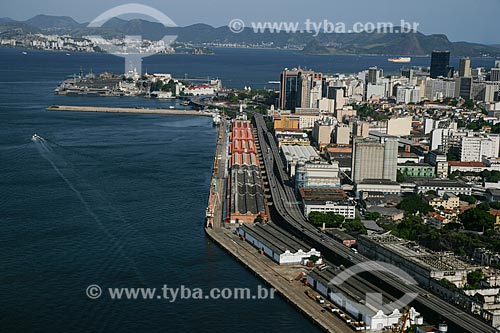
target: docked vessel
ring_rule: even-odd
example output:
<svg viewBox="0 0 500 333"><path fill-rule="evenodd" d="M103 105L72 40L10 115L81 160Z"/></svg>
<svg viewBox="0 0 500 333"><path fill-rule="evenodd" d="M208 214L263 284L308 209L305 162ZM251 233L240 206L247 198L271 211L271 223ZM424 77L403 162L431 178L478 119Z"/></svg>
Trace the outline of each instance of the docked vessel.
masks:
<svg viewBox="0 0 500 333"><path fill-rule="evenodd" d="M389 62L398 63L407 63L411 62L411 58L409 57L399 57L397 58L389 58L388 60Z"/></svg>
<svg viewBox="0 0 500 333"><path fill-rule="evenodd" d="M221 121L221 116L217 114L215 115L213 115L213 126L216 126L220 125Z"/></svg>

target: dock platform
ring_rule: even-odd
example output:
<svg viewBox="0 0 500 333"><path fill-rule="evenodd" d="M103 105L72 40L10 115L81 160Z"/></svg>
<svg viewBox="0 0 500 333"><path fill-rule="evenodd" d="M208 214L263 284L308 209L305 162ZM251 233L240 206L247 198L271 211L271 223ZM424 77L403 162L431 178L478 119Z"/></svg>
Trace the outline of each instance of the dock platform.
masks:
<svg viewBox="0 0 500 333"><path fill-rule="evenodd" d="M46 108L47 111L56 111L79 112L90 112L113 113L119 113L142 114L152 114L175 115L180 115L199 116L212 117L213 113L201 111L192 110L172 109L150 108L117 107L109 107L87 106L80 106L58 105L53 105Z"/></svg>

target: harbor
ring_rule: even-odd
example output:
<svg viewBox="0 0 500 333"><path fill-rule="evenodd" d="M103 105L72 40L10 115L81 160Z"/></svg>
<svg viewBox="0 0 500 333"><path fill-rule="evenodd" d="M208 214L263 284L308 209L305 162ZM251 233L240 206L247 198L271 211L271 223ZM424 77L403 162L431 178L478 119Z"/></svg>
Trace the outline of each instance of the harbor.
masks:
<svg viewBox="0 0 500 333"><path fill-rule="evenodd" d="M271 287L275 289L277 293L325 332L345 333L354 331L346 321L335 315L335 311L328 311L329 307L319 302L320 298L314 299L307 296L314 292L305 282L304 278L309 268L302 265L280 265L276 263L236 234L234 228L227 228L227 224L223 222L225 200L227 193L226 182L228 174L226 170L230 162L227 155L229 142L228 137L230 124L223 120L220 125L214 162L208 205L206 212L206 223L205 232L209 239L228 253Z"/></svg>

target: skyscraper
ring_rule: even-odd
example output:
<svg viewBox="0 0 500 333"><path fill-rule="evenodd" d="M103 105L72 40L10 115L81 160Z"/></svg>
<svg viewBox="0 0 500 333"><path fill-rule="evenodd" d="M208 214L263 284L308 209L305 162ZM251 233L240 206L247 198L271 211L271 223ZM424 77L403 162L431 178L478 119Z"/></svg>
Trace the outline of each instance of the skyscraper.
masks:
<svg viewBox="0 0 500 333"><path fill-rule="evenodd" d="M368 73L367 82L371 84L377 84L377 81L381 78L383 78L383 69L379 69L378 67L370 67L368 71Z"/></svg>
<svg viewBox="0 0 500 333"><path fill-rule="evenodd" d="M500 68L492 68L490 72L490 81L500 81Z"/></svg>
<svg viewBox="0 0 500 333"><path fill-rule="evenodd" d="M471 63L470 58L466 57L468 58L461 58L460 61L459 76L462 77L470 77L471 75Z"/></svg>
<svg viewBox="0 0 500 333"><path fill-rule="evenodd" d="M367 138L368 139L355 138L353 146L352 165L352 178L354 182L359 183L366 179L382 179L396 181L397 171L397 164L398 142L397 138L389 138L385 139L385 142L380 142L379 140Z"/></svg>
<svg viewBox="0 0 500 333"><path fill-rule="evenodd" d="M286 69L281 73L280 84L280 91L279 108L283 110L295 110L297 103L297 95L299 91L298 78L299 74L299 70L290 70Z"/></svg>
<svg viewBox="0 0 500 333"><path fill-rule="evenodd" d="M448 51L433 51L432 53L431 64L430 74L431 78L436 78L440 76L444 77L448 77L449 68L450 52Z"/></svg>
<svg viewBox="0 0 500 333"><path fill-rule="evenodd" d="M321 99L322 85L322 74L311 71L299 69L290 70L286 69L281 73L280 84L280 94L279 105L280 109L294 111L297 107L310 108L315 107L315 103L316 99Z"/></svg>

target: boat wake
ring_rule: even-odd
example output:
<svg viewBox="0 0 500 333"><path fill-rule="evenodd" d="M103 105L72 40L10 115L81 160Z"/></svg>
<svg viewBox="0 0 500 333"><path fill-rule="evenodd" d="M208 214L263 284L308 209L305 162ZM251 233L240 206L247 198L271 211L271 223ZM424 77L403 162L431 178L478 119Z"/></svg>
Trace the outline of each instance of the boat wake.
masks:
<svg viewBox="0 0 500 333"><path fill-rule="evenodd" d="M58 161L59 159L46 139L36 134L32 135L32 140L36 145L36 147L41 156L48 162L57 174L66 184L75 195L84 207L86 212L91 217L106 236L111 243L113 249L112 251L127 260L141 282L144 281L143 275L138 269L134 259L126 255L123 244L119 240L109 229L97 214L82 192L77 187L65 174L61 169L60 166L64 168L68 165L63 161ZM95 191L92 191L93 197L96 197ZM107 266L109 270L111 267Z"/></svg>

